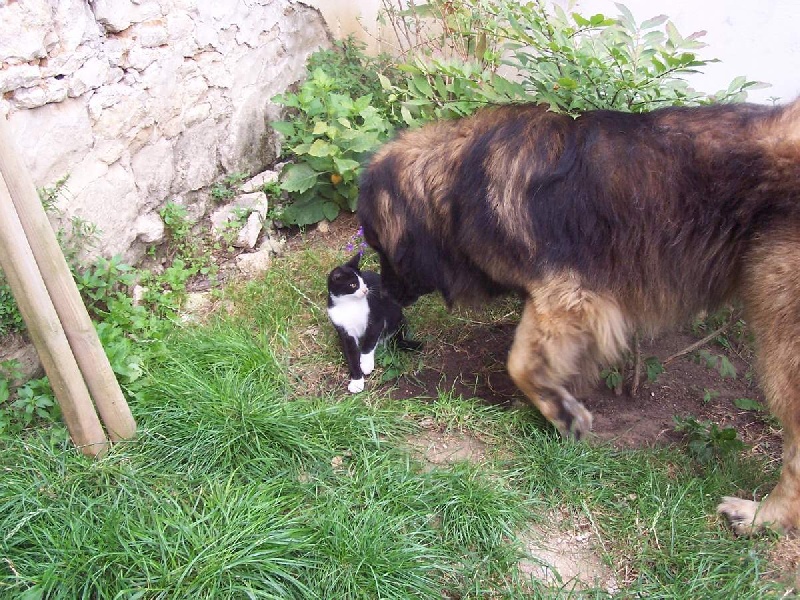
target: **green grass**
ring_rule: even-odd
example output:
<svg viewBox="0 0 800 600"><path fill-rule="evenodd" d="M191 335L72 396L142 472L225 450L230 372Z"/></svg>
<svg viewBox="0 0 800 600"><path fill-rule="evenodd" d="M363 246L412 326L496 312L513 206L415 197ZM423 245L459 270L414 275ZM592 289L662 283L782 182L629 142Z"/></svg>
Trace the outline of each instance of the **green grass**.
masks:
<svg viewBox="0 0 800 600"><path fill-rule="evenodd" d="M305 251L279 260L263 279L228 291L238 313L200 326L177 329L146 358L144 384L130 404L140 426L137 440L117 445L107 458L91 461L69 447L59 426L42 425L0 440L0 598L346 598L606 598L603 587L576 592L531 581L517 566L525 553L524 534L532 527L556 530L578 523L586 528L606 569L621 581L619 598L779 598L784 590L766 560L774 539L736 539L712 513L719 496L765 484L764 465L755 459L735 456L708 464L697 463L679 448L632 450L565 442L531 410L493 407L442 388L435 398L391 402L375 391L353 397L328 380L328 392L310 394L303 380L314 366L342 375L341 358L324 312L324 279L343 254ZM486 443L486 457L478 463L426 464L406 440L433 431L475 436ZM441 329L454 344L470 317L446 314L436 300L426 300L411 317L413 327L430 337ZM502 304L481 319L508 318Z"/></svg>

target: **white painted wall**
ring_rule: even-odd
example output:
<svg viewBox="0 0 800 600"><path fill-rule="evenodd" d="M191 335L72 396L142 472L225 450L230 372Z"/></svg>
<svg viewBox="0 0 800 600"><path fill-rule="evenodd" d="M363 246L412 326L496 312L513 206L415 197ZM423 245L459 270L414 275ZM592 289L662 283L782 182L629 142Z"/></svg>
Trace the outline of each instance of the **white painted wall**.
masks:
<svg viewBox="0 0 800 600"><path fill-rule="evenodd" d="M721 62L706 66L702 75L692 80L692 86L699 90L712 93L726 87L731 80L740 75L771 84L769 88L751 91L747 96L750 101L767 103L770 97L778 97L781 104L800 96L800 34L797 27L800 22L800 0L672 0L668 2L649 0L624 0L624 4L631 10L639 22L660 14L667 14L683 36L704 30L708 33L701 39L709 45L698 53L701 58L718 58ZM616 16L618 12L613 0L578 0L575 9L582 14L599 12L609 16Z"/></svg>
<svg viewBox="0 0 800 600"><path fill-rule="evenodd" d="M692 86L701 91L712 93L724 88L737 76L744 75L749 79L770 83L773 87L750 92L749 101L769 103L769 97L779 97L780 102L788 102L800 95L800 0L622 0L639 22L660 14L668 15L684 37L696 31L707 31L704 40L709 46L698 53L702 59L718 58L721 62L706 66L702 75L691 80ZM355 33L373 49L379 46L374 40L377 30L375 19L382 0L360 0L356 2L344 2L340 0L305 0L305 2L320 9L334 35L341 38L350 33ZM582 14L593 14L599 12L612 17L619 13L613 0L577 0L574 9ZM565 6L570 0L554 0ZM361 26L369 29L366 34Z"/></svg>

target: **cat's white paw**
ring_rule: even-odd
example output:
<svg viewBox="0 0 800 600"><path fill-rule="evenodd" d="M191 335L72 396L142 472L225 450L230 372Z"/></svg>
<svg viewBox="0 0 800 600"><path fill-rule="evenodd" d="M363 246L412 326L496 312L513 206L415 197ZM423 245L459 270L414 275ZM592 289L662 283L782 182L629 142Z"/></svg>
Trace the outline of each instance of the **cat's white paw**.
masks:
<svg viewBox="0 0 800 600"><path fill-rule="evenodd" d="M364 379L362 378L360 379L354 379L350 381L348 387L348 391L352 393L358 393L364 390Z"/></svg>
<svg viewBox="0 0 800 600"><path fill-rule="evenodd" d="M362 372L366 375L369 375L374 369L374 349L372 352L361 355L360 360L360 364Z"/></svg>

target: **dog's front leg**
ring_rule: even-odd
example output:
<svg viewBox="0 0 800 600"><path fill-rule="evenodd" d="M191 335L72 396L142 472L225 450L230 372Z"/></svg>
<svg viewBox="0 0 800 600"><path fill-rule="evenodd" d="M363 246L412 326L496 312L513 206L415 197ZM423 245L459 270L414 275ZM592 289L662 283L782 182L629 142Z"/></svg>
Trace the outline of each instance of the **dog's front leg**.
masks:
<svg viewBox="0 0 800 600"><path fill-rule="evenodd" d="M584 369L596 369L598 361L614 360L625 349L627 328L621 313L615 302L594 293L585 291L573 276L550 279L531 291L531 296L527 302L509 355L508 370L515 383L531 402L563 435L580 439L590 431L592 426L592 414L565 389L567 382L577 376L585 375Z"/></svg>

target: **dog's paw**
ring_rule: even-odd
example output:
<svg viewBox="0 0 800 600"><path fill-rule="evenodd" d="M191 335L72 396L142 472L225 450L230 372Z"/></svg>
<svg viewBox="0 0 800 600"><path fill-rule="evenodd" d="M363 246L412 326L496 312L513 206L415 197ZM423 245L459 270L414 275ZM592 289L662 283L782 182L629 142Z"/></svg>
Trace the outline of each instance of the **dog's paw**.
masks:
<svg viewBox="0 0 800 600"><path fill-rule="evenodd" d="M793 513L790 506L781 502L781 498L769 496L759 503L759 502L729 496L723 498L716 511L727 518L733 530L737 535L746 536L754 535L769 530L781 534L798 528L791 516Z"/></svg>
<svg viewBox="0 0 800 600"><path fill-rule="evenodd" d="M354 379L349 382L348 387L348 391L352 393L358 393L363 391L365 386L363 377L360 379Z"/></svg>
<svg viewBox="0 0 800 600"><path fill-rule="evenodd" d="M565 397L561 399L561 404L558 417L554 422L554 424L564 437L580 440L586 436L592 430L593 418L591 412L586 409L583 404L571 397Z"/></svg>
<svg viewBox="0 0 800 600"><path fill-rule="evenodd" d="M369 375L374 369L374 350L373 352L362 354L360 358L360 364L362 372L366 375Z"/></svg>
<svg viewBox="0 0 800 600"><path fill-rule="evenodd" d="M757 523L756 518L759 507L759 503L754 501L733 497L725 496L717 508L717 513L725 516L729 521L734 532L738 535L751 535L757 532L761 529L761 525Z"/></svg>

